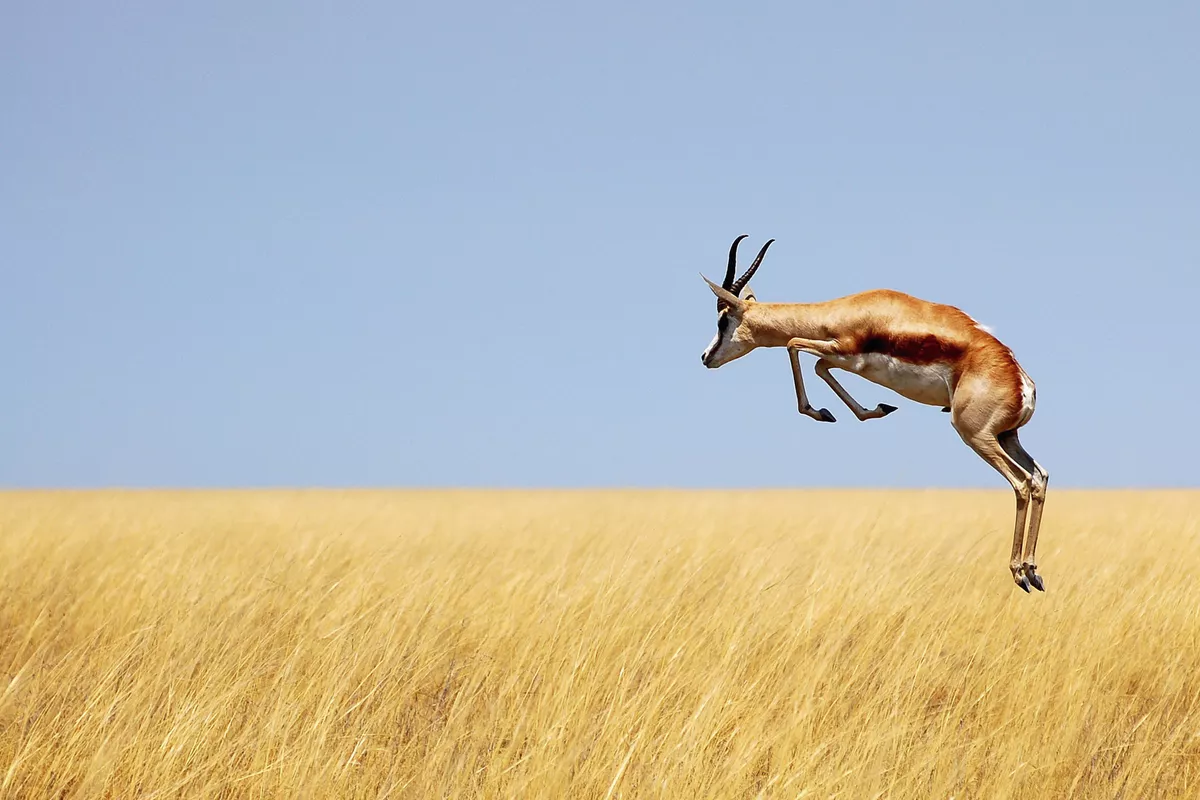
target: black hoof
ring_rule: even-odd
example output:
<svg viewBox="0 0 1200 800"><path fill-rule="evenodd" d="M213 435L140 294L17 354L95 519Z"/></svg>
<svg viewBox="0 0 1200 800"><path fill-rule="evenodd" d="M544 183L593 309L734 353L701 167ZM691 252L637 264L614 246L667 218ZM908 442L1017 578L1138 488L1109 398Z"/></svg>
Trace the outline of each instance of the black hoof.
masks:
<svg viewBox="0 0 1200 800"><path fill-rule="evenodd" d="M836 422L835 417L830 413L828 409L823 408L818 411L820 421L829 422Z"/></svg>
<svg viewBox="0 0 1200 800"><path fill-rule="evenodd" d="M1032 586L1043 593L1045 591L1042 577L1034 573L1029 573L1027 577Z"/></svg>
<svg viewBox="0 0 1200 800"><path fill-rule="evenodd" d="M885 416L897 410L897 407L888 404L884 404L880 403L877 408L878 411L882 412L882 416Z"/></svg>
<svg viewBox="0 0 1200 800"><path fill-rule="evenodd" d="M1030 587L1029 582L1026 576L1022 575L1018 581L1017 579L1017 585L1027 593L1030 593Z"/></svg>
<svg viewBox="0 0 1200 800"><path fill-rule="evenodd" d="M951 407L947 406L947 407L940 408L942 412L948 413L951 411Z"/></svg>

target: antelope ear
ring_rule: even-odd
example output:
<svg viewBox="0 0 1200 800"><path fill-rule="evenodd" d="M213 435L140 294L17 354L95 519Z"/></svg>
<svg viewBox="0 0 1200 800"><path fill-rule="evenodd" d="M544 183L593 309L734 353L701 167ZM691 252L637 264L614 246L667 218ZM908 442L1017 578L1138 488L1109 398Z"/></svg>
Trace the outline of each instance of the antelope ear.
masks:
<svg viewBox="0 0 1200 800"><path fill-rule="evenodd" d="M748 302L756 302L757 298L753 290L750 286L746 286L741 295L741 300Z"/></svg>
<svg viewBox="0 0 1200 800"><path fill-rule="evenodd" d="M744 308L745 302L727 290L717 285L702 274L702 277L716 296L721 300L728 304L734 309L739 311Z"/></svg>

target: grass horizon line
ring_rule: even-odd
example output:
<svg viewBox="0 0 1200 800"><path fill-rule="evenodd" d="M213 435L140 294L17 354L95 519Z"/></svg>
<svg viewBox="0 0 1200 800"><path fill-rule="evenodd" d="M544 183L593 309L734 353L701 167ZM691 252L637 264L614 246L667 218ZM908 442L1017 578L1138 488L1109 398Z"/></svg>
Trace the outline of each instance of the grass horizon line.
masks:
<svg viewBox="0 0 1200 800"><path fill-rule="evenodd" d="M955 485L821 484L795 485L773 484L746 485L598 484L551 485L543 484L338 484L334 483L288 484L196 484L56 484L0 485L0 494L53 492L70 493L123 492L503 492L563 493L578 492L870 492L1011 492L1009 486L990 484ZM1198 491L1200 485L1177 484L1107 485L1068 484L1051 486L1050 493L1075 492Z"/></svg>

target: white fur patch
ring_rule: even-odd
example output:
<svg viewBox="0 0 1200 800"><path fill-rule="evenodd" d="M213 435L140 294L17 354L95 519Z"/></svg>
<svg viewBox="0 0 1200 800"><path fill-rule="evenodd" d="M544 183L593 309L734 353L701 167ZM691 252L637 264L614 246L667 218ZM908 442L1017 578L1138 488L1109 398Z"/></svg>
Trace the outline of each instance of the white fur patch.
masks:
<svg viewBox="0 0 1200 800"><path fill-rule="evenodd" d="M1020 424L1025 425L1033 415L1036 403L1036 387L1022 368L1020 375L1021 379L1021 401Z"/></svg>
<svg viewBox="0 0 1200 800"><path fill-rule="evenodd" d="M937 406L950 406L950 365L937 363L931 364L913 364L879 352L851 356L825 357L831 362L841 368L859 375L867 380L886 387L915 402Z"/></svg>
<svg viewBox="0 0 1200 800"><path fill-rule="evenodd" d="M969 315L966 316L971 322L974 327L989 334L995 335L994 329L990 326L979 322Z"/></svg>

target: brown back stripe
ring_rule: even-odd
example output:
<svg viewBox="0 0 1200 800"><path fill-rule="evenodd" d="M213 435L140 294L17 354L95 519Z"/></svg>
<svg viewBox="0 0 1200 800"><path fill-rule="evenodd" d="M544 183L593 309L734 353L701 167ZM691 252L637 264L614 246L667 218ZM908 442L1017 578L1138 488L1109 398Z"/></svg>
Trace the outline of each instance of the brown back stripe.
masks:
<svg viewBox="0 0 1200 800"><path fill-rule="evenodd" d="M894 335L870 334L863 339L859 350L864 353L878 353L894 357L910 363L923 364L959 359L963 354L965 349L956 343L945 341L932 334L914 334Z"/></svg>

